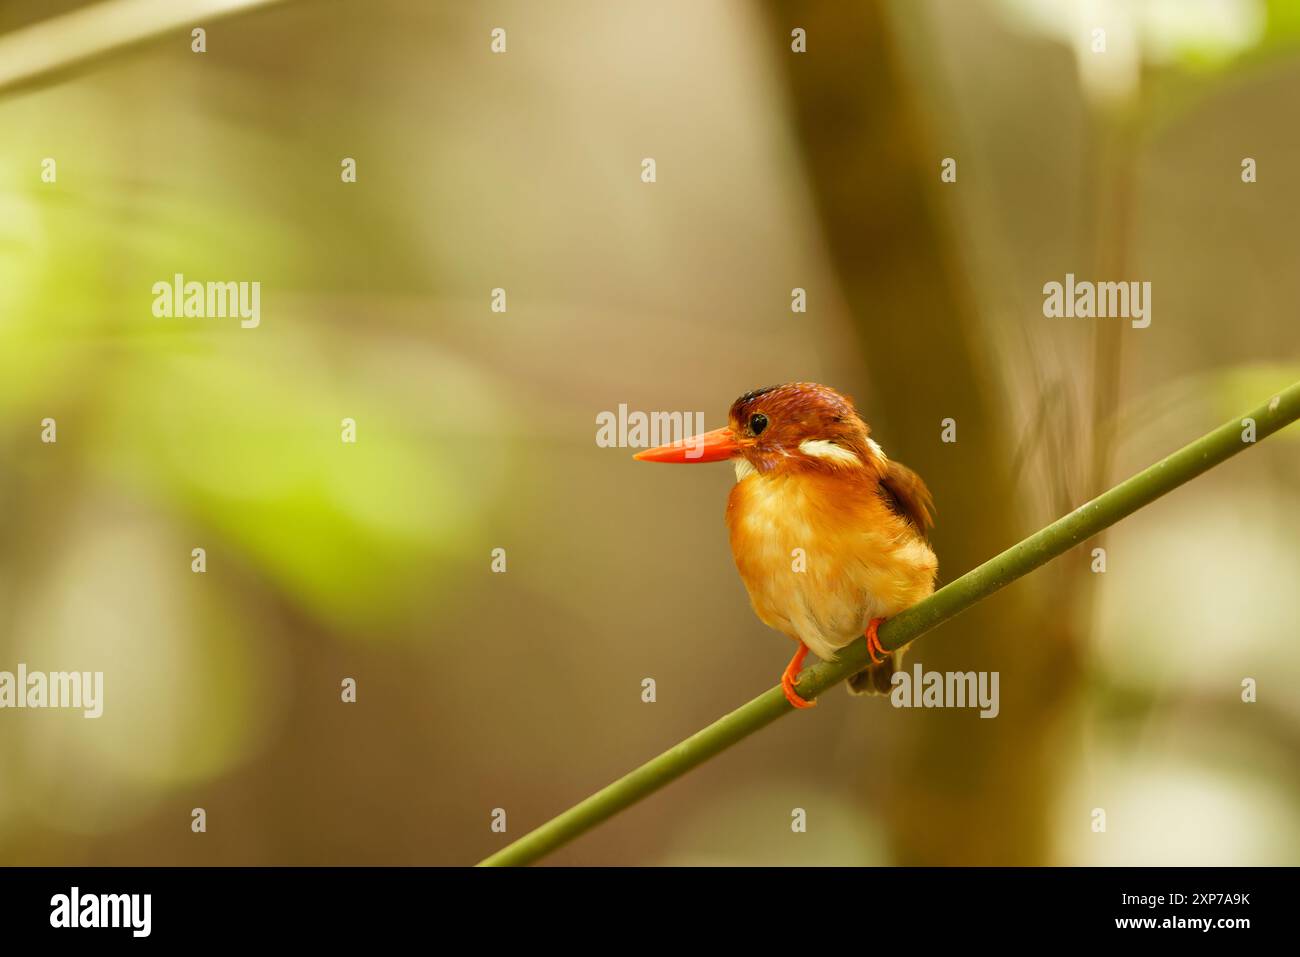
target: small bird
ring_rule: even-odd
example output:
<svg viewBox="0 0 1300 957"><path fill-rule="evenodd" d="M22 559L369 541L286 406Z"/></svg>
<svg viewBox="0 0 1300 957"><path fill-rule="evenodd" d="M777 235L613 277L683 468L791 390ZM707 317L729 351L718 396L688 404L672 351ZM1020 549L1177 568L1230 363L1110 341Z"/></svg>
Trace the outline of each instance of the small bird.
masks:
<svg viewBox="0 0 1300 957"><path fill-rule="evenodd" d="M780 681L788 701L798 709L816 704L796 693L797 676L809 649L826 661L865 633L872 663L848 680L851 692L888 694L902 652L887 653L876 636L880 623L929 596L934 588L938 561L926 537L933 524L933 500L918 474L886 456L849 398L822 384L799 382L759 389L741 396L731 405L728 426L635 454L639 461L686 463L733 460L737 481L729 495L726 516L733 556L758 618L800 643Z"/></svg>

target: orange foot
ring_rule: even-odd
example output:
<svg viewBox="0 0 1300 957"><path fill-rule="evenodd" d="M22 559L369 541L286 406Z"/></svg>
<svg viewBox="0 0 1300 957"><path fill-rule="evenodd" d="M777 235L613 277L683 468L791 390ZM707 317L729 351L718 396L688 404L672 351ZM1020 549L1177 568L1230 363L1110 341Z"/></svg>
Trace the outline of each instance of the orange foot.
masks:
<svg viewBox="0 0 1300 957"><path fill-rule="evenodd" d="M875 618L870 621L865 633L870 656L873 664L882 664L890 654L881 644L877 635L878 626L884 622L885 618Z"/></svg>
<svg viewBox="0 0 1300 957"><path fill-rule="evenodd" d="M802 698L795 690L795 682L803 662L809 651L808 647L801 642L798 650L793 657L784 672L781 681L781 685L787 699L792 706L798 709L809 708L816 706L816 701Z"/></svg>

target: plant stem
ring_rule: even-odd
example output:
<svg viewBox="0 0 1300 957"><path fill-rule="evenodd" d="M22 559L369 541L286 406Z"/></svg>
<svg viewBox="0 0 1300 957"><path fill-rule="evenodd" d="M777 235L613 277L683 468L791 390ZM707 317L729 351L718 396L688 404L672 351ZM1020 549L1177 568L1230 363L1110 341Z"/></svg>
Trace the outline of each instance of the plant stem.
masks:
<svg viewBox="0 0 1300 957"><path fill-rule="evenodd" d="M207 27L218 18L242 13L278 3L283 0L106 0L58 14L0 37L0 92L29 84L97 57L180 30L187 33L194 27Z"/></svg>
<svg viewBox="0 0 1300 957"><path fill-rule="evenodd" d="M885 649L898 649L1055 557L1250 446L1243 438L1245 418L1254 419L1256 440L1260 440L1300 418L1300 385L1298 381L1256 409L1228 422L1107 491L952 582L881 626L877 635ZM777 685L482 861L479 866L508 866L530 864L654 792L734 744L793 710ZM864 638L845 648L836 660L818 664L802 672L797 687L802 698L813 698L862 668L868 657Z"/></svg>

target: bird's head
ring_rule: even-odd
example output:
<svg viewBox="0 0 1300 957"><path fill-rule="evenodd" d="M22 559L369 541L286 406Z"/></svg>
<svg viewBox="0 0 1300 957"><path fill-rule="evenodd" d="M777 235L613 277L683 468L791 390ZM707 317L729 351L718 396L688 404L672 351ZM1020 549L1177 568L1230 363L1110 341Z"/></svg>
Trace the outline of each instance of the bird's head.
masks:
<svg viewBox="0 0 1300 957"><path fill-rule="evenodd" d="M808 470L880 469L884 456L869 435L869 429L847 397L826 386L814 383L793 383L751 391L737 399L730 408L729 426L635 454L636 460L683 463L735 460L738 479L752 474Z"/></svg>

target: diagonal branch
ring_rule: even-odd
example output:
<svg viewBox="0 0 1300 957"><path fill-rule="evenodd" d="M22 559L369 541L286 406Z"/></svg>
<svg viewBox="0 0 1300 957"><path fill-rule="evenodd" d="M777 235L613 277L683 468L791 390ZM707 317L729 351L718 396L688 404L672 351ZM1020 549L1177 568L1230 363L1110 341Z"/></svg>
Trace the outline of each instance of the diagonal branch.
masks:
<svg viewBox="0 0 1300 957"><path fill-rule="evenodd" d="M1107 491L940 589L928 598L882 625L877 636L886 650L898 649L1055 557L1248 447L1245 420L1254 420L1254 439L1262 439L1300 418L1300 385L1298 381L1256 409L1228 422ZM483 866L506 866L532 863L664 786L734 744L793 710L777 685L479 863ZM814 698L863 667L868 658L865 641L859 638L834 661L820 663L802 673L796 689L803 698Z"/></svg>
<svg viewBox="0 0 1300 957"><path fill-rule="evenodd" d="M118 50L153 39L171 31L207 25L218 18L246 12L278 3L283 0L105 0L36 23L0 37L0 91L32 84Z"/></svg>

